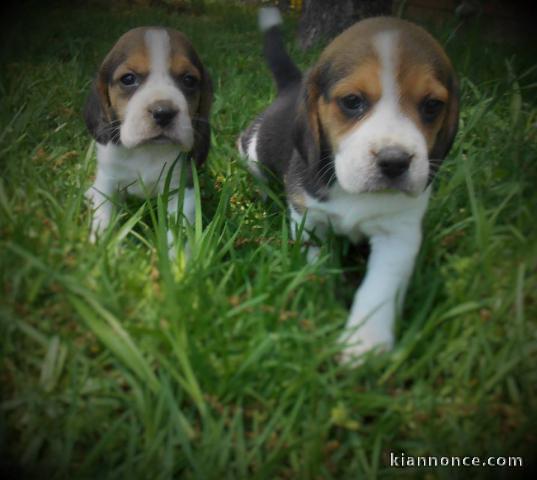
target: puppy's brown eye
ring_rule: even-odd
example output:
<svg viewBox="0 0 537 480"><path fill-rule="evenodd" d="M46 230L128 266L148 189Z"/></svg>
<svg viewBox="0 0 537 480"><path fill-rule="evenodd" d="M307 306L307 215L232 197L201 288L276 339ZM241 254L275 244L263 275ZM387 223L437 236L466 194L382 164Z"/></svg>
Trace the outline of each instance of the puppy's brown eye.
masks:
<svg viewBox="0 0 537 480"><path fill-rule="evenodd" d="M428 98L423 101L420 106L420 113L424 122L427 123L432 123L436 118L439 114L444 106L444 102L432 98Z"/></svg>
<svg viewBox="0 0 537 480"><path fill-rule="evenodd" d="M345 114L352 117L359 117L363 116L369 107L367 99L360 95L355 94L351 94L346 96L339 99L338 102L340 107Z"/></svg>
<svg viewBox="0 0 537 480"><path fill-rule="evenodd" d="M194 88L198 85L199 81L195 76L189 74L185 74L181 79L182 84L187 88L189 89L193 89Z"/></svg>
<svg viewBox="0 0 537 480"><path fill-rule="evenodd" d="M131 73L129 73L124 75L120 78L120 81L124 86L129 87L135 86L139 83L138 82L137 76Z"/></svg>

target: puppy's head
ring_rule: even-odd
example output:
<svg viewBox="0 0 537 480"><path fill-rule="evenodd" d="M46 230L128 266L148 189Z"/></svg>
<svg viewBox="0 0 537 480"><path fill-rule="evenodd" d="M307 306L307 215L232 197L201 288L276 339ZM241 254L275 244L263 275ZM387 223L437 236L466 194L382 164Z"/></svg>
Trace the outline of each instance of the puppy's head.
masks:
<svg viewBox="0 0 537 480"><path fill-rule="evenodd" d="M101 66L86 105L85 117L88 128L97 141L104 144L112 142L131 148L146 144L174 143L186 151L192 151L198 162L203 162L208 152L210 138L209 115L212 98L211 80L194 49L186 37L178 31L157 27L133 29L122 36L105 58Z"/></svg>
<svg viewBox="0 0 537 480"><path fill-rule="evenodd" d="M346 192L355 193L391 190L417 195L424 190L451 147L458 126L458 83L449 60L440 46L430 35L418 26L399 19L380 17L359 22L336 38L325 50L316 65L305 78L295 129L295 146L308 165L309 176L315 178L318 189L336 180Z"/></svg>

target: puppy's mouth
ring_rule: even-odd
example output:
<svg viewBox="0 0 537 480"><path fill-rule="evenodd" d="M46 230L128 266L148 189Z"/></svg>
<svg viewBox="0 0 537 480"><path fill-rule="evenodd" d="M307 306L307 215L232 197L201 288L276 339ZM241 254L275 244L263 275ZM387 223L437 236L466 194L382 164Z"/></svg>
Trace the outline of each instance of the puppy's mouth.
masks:
<svg viewBox="0 0 537 480"><path fill-rule="evenodd" d="M169 135L162 133L150 138L143 143L149 144L162 145L171 144L176 145L180 145L181 142L178 139L170 137Z"/></svg>
<svg viewBox="0 0 537 480"><path fill-rule="evenodd" d="M365 185L368 192L399 192L409 194L413 193L414 187L411 182L407 179L406 173L403 178L391 179L379 178Z"/></svg>
<svg viewBox="0 0 537 480"><path fill-rule="evenodd" d="M384 177L375 175L362 182L361 185L351 188L343 182L338 179L338 182L342 188L350 193L401 193L410 196L416 196L422 193L423 189L419 182L417 184L410 179L406 173L399 178L393 179L388 179Z"/></svg>
<svg viewBox="0 0 537 480"><path fill-rule="evenodd" d="M133 128L131 121L130 127L122 126L120 139L123 145L127 148L134 148L142 146L174 146L188 152L192 147L193 139L190 131L180 126L172 126L164 128L157 128L153 125L135 124Z"/></svg>

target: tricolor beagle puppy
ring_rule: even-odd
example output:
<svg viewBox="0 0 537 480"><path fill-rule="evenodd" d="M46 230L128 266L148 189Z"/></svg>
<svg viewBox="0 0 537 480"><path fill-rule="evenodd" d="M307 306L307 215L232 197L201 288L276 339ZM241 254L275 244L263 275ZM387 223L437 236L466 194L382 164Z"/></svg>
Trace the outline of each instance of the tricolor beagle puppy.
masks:
<svg viewBox="0 0 537 480"><path fill-rule="evenodd" d="M191 179L190 162L182 168L183 159L193 159L198 167L204 162L208 154L210 143L209 115L212 98L211 80L200 59L188 39L179 31L158 27L133 29L122 36L105 58L95 80L85 108L85 119L87 127L97 142L97 171L94 184L86 193L94 209L91 233L92 241L110 224L112 210L111 197L119 193L144 197L148 194L152 196L162 193L168 174L171 178L168 211L170 215L176 214L178 203L177 193L181 171L186 171L187 176L182 215L191 223L194 217L195 203ZM168 237L171 255L173 236L169 230Z"/></svg>
<svg viewBox="0 0 537 480"><path fill-rule="evenodd" d="M283 179L288 202L292 232L296 235L297 227L304 224L302 239L322 239L329 228L356 243L362 235L369 238L371 250L365 277L355 296L349 318L341 340L346 345L343 354L346 359L356 358L373 348L390 349L394 342L394 318L400 309L421 241L421 222L429 200L431 180L451 147L458 125L458 82L450 62L440 45L422 28L397 18L379 17L361 21L344 32L328 45L313 68L303 76L285 50L280 26L281 18L277 8L261 9L260 25L264 33L264 53L277 85L277 99L239 136L238 147L253 174L262 178L268 173ZM315 259L319 248L309 247L308 259Z"/></svg>

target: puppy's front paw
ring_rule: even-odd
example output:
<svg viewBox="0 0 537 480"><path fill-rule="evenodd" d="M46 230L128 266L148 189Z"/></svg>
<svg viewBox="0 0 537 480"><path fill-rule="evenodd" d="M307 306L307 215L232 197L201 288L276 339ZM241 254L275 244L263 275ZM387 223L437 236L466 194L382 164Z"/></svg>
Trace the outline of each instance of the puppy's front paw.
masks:
<svg viewBox="0 0 537 480"><path fill-rule="evenodd" d="M85 192L85 196L88 202L88 206L92 211L92 220L89 239L90 243L95 243L100 235L106 230L110 223L112 214L111 205L106 199L99 195L93 187L92 187Z"/></svg>
<svg viewBox="0 0 537 480"><path fill-rule="evenodd" d="M94 211L90 232L89 241L92 243L96 243L97 240L107 228L110 222L110 217L106 212L98 210Z"/></svg>
<svg viewBox="0 0 537 480"><path fill-rule="evenodd" d="M347 346L342 350L340 358L341 363L352 365L359 365L363 363L365 355L369 353L380 353L390 351L393 347L393 341L371 341L368 339L363 340L359 339L357 340L353 338L348 341L342 342Z"/></svg>
<svg viewBox="0 0 537 480"><path fill-rule="evenodd" d="M183 251L178 250L174 236L171 230L168 230L167 234L168 254L170 261L175 262L178 258L182 257L182 260L186 263L188 263L191 257L192 250L189 241L185 240L184 244Z"/></svg>
<svg viewBox="0 0 537 480"><path fill-rule="evenodd" d="M308 264L312 265L312 264L316 263L320 256L320 247L319 247L311 245L307 248L307 260Z"/></svg>
<svg viewBox="0 0 537 480"><path fill-rule="evenodd" d="M85 199L88 203L88 205L92 208L94 208L96 192L95 188L92 186L86 190L84 194Z"/></svg>
<svg viewBox="0 0 537 480"><path fill-rule="evenodd" d="M339 360L343 363L353 365L360 365L364 360L364 355L370 353L380 353L389 351L393 348L394 342L393 334L389 331L372 328L367 324L374 319L371 319L356 331L351 333L347 331L342 334L339 339L339 343L344 346Z"/></svg>

